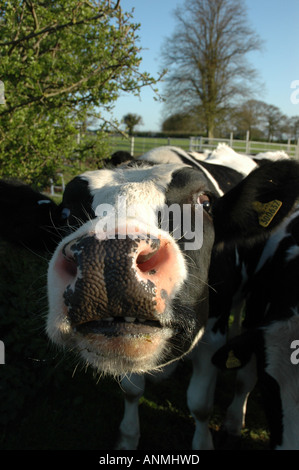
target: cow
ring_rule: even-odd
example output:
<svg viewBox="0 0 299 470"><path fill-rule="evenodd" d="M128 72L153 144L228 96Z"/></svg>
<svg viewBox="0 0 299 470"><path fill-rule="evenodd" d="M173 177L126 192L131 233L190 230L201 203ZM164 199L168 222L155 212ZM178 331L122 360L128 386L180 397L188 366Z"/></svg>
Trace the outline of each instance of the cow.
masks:
<svg viewBox="0 0 299 470"><path fill-rule="evenodd" d="M202 343L208 323L209 297L209 272L212 250L222 251L224 246L238 242L245 245L264 236L277 227L292 210L296 198L299 179L299 168L297 162L287 161L268 164L254 170L246 177L230 168L198 162L194 166L188 158L184 161L162 164L144 161L119 168L87 172L73 179L66 187L59 213L67 215L71 233L63 238L56 248L49 265L48 282L49 312L47 322L47 333L55 344L78 351L83 359L101 372L123 377L122 386L129 382L132 376L140 378L140 388L135 396L142 390L145 374L171 366L179 359L196 350L198 344ZM125 415L120 427L121 433L120 448L132 448L138 445L138 426L131 429L127 422L137 410L133 399L126 402ZM178 240L173 236L176 226L184 223L183 212L184 205L190 209L191 233L196 238L195 228L198 213L201 218L202 244L194 250L187 247L194 242L182 231ZM266 227L259 224L260 204L266 204L277 199L283 203ZM172 204L181 209L179 218L169 213L168 231L163 228L163 213ZM124 204L132 210L129 217L125 216ZM197 420L196 410L189 406Z"/></svg>
<svg viewBox="0 0 299 470"><path fill-rule="evenodd" d="M15 180L0 180L0 200L2 221L0 227L0 237L29 249L46 251L52 252L62 237L57 228L62 226L69 215L67 209L63 211L62 207L57 205L47 196L19 181Z"/></svg>
<svg viewBox="0 0 299 470"><path fill-rule="evenodd" d="M206 171L208 178L213 178L213 184L218 190L219 194L223 195L223 191L219 187L225 178L230 174L229 169L231 169L236 181L236 175L239 174L239 179L249 174L254 169L259 165L249 156L235 152L232 148L225 144L218 144L217 148L211 151L207 150L202 153L193 151L188 152L178 147L171 146L167 146L155 148L147 152L143 155L139 157L139 160L155 162L174 163L183 163L194 166L202 171ZM212 167L210 165L218 165L218 170ZM264 158L268 158L266 154Z"/></svg>
<svg viewBox="0 0 299 470"><path fill-rule="evenodd" d="M297 432L292 433L297 418L285 420L284 426L280 425L284 411L280 407L274 412L275 399L269 399L269 384L265 391L267 382L264 378L267 374L265 368L265 354L261 353L263 343L265 348L266 340L260 342L259 354L252 355L256 342L252 339L266 334L267 329L264 324L265 288L275 291L273 276L279 279L284 275L282 271L283 261L275 252L278 237L283 237L283 228L275 234L257 241L249 246L226 246L222 252L215 250L212 255L211 268L209 276L211 285L210 295L209 318L204 338L193 352L194 371L188 392L189 407L194 409L196 428L193 441L193 448L198 449L214 448L208 425L208 417L212 411L214 390L216 384L217 370L211 363L222 369L238 368L235 396L228 410L222 430L227 436L228 445L235 444L245 423L246 406L249 395L256 383L256 362L258 365L259 383L264 391L264 401L270 428L270 448L298 448ZM282 290L277 284L276 291L280 298L281 313L272 314L267 305L267 321L271 323L278 318L282 321L284 317L284 310L288 312L289 290L296 289L289 281ZM284 151L264 152L252 157L253 161L259 165L290 158ZM255 324L255 330L238 337L226 344L227 334L234 336L240 329L240 320L244 304L246 308L246 319L242 324L243 329L251 328ZM235 357L231 342L238 345L247 359L242 361ZM263 269L255 276L265 256L272 259L267 272ZM228 320L232 313L234 317L234 322L230 332L228 332ZM294 336L297 330L295 318L290 330ZM295 376L292 388L294 394L298 389ZM205 369L202 365L205 360L209 364ZM287 371L290 366L286 352ZM273 361L272 367L278 367L278 362ZM292 437L285 438L283 433L289 433ZM257 325L263 325L263 329L257 329ZM196 415L204 418L196 420ZM276 385L281 386L278 378ZM286 409L291 406L287 402ZM200 381L201 387L197 387ZM286 304L284 309L282 303ZM249 339L253 340L251 345ZM219 347L220 351L215 353Z"/></svg>
<svg viewBox="0 0 299 470"><path fill-rule="evenodd" d="M250 252L250 258L246 252L239 254L239 263L242 280L235 292L241 298L245 300L243 332L231 339L214 354L212 361L214 365L224 370L235 367L238 371L237 380L239 385L228 411L223 428L231 435L239 436L244 422L247 399L257 380L262 396L270 432L270 447L274 449L299 450L299 412L298 401L299 385L298 358L299 320L298 313L299 297L297 279L299 268L299 204L294 210L267 240L257 246L255 250Z"/></svg>
<svg viewBox="0 0 299 470"><path fill-rule="evenodd" d="M119 165L126 163L130 161L134 161L134 158L129 152L120 150L119 151L115 151L109 158L102 159L100 163L104 167L116 167Z"/></svg>
<svg viewBox="0 0 299 470"><path fill-rule="evenodd" d="M266 152L261 152L251 157L257 165L263 165L261 164L266 163L269 161L275 161L285 159L290 159L290 157L286 152L282 151L270 151Z"/></svg>

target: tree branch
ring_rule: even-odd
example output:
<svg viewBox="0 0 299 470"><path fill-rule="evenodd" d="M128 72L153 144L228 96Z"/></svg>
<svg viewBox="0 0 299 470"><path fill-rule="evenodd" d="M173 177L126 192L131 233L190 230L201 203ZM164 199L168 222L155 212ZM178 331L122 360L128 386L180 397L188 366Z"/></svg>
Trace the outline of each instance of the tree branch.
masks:
<svg viewBox="0 0 299 470"><path fill-rule="evenodd" d="M26 36L10 41L0 43L0 46L15 46L23 42L41 35L41 34L48 33L56 32L65 28L72 26L76 26L91 22L96 20L106 15L108 11L100 11L97 15L89 17L77 22L73 19L67 23L59 25L60 24L56 24L44 27L43 29L31 33ZM118 0L115 6L110 10L113 11L117 10L120 2L120 0Z"/></svg>

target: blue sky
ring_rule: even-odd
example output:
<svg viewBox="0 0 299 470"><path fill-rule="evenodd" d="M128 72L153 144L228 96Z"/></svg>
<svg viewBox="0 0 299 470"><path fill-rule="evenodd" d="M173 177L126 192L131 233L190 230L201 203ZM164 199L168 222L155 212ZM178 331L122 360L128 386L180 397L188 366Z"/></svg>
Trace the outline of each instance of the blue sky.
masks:
<svg viewBox="0 0 299 470"><path fill-rule="evenodd" d="M299 79L299 0L246 0L249 24L265 43L262 52L253 52L248 58L259 74L260 79L264 85L263 92L255 98L280 107L281 111L289 116L299 115L299 104L291 103L291 82ZM147 71L156 78L161 67L161 49L163 40L171 35L176 25L173 13L175 7L182 4L184 0L121 0L121 4L124 11L130 11L134 8L133 19L141 24L138 35L140 38L139 45L143 48L142 55L141 71ZM119 120L128 112L135 113L141 116L144 124L137 129L140 130L159 131L163 120L163 104L154 101L154 94L150 88L144 88L139 99L129 94L121 96L117 102L112 115ZM162 91L162 83L157 87Z"/></svg>

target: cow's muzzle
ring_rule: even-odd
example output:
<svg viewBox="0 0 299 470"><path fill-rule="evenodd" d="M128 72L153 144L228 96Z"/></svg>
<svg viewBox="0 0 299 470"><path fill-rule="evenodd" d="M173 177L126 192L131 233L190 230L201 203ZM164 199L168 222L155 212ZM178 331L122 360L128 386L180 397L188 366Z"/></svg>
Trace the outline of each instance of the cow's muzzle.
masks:
<svg viewBox="0 0 299 470"><path fill-rule="evenodd" d="M60 286L62 294L61 305L65 318L62 322L70 324L72 336L77 335L92 344L93 349L102 354L116 355L121 354L132 358L137 355L142 356L153 353L157 349L161 349L161 343L171 336L171 303L183 283L185 276L183 257L177 245L169 235L163 237L159 231L156 236L145 234L134 236L116 234L113 238L99 239L96 234L86 234L63 245L60 249L53 265L56 281Z"/></svg>

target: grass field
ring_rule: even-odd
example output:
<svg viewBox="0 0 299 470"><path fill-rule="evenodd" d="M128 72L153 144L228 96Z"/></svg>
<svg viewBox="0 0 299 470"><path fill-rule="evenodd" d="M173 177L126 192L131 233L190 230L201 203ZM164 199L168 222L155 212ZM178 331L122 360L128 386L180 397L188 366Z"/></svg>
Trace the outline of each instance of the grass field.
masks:
<svg viewBox="0 0 299 470"><path fill-rule="evenodd" d="M91 369L84 370L73 353L64 353L51 346L44 332L47 305L45 285L48 259L1 241L0 249L0 338L5 344L6 352L5 365L0 365L0 450L108 450L113 448L118 436L118 428L123 410L123 397L118 385L113 379L95 377ZM189 360L181 362L172 377L159 383L148 383L145 394L140 403L141 432L140 449L153 451L180 450L189 450L195 425L186 405L186 392L191 372ZM238 449L268 449L268 435L258 390L255 390L249 400L247 422ZM217 440L224 412L231 399L234 375L230 372L219 376L214 414L211 418L211 428Z"/></svg>

